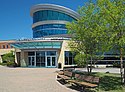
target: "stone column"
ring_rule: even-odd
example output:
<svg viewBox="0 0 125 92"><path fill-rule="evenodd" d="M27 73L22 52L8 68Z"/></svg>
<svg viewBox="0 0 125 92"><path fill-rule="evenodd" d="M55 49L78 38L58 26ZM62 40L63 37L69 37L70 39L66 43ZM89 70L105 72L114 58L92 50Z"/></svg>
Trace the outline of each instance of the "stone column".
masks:
<svg viewBox="0 0 125 92"><path fill-rule="evenodd" d="M17 57L16 48L14 53L15 57L15 63L18 64Z"/></svg>
<svg viewBox="0 0 125 92"><path fill-rule="evenodd" d="M25 52L23 51L21 51L21 57L20 61L21 67L26 67L27 65L26 66L25 56Z"/></svg>

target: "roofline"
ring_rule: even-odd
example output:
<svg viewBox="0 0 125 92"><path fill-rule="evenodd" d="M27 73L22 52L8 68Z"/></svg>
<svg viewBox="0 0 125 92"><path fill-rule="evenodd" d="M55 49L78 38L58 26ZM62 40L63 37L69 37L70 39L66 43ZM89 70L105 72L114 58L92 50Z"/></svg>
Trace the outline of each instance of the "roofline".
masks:
<svg viewBox="0 0 125 92"><path fill-rule="evenodd" d="M38 5L33 5L35 6L31 7L30 14L33 18L33 13L41 10L52 10L61 12L66 13L66 14L71 16L76 19L78 19L80 16L78 13L70 9L63 6L52 4L36 4Z"/></svg>
<svg viewBox="0 0 125 92"><path fill-rule="evenodd" d="M18 40L15 42L13 43L20 43L33 42L63 42L63 40L22 40L18 41Z"/></svg>
<svg viewBox="0 0 125 92"><path fill-rule="evenodd" d="M0 43L12 43L16 41L17 40L0 40Z"/></svg>

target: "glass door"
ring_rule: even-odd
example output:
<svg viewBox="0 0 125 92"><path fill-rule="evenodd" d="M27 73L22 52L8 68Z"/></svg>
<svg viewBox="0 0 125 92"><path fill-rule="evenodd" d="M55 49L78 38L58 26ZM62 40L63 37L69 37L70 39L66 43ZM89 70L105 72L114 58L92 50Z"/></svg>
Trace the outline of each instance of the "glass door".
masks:
<svg viewBox="0 0 125 92"><path fill-rule="evenodd" d="M39 67L45 67L45 51L38 51L40 52L36 52L36 66Z"/></svg>
<svg viewBox="0 0 125 92"><path fill-rule="evenodd" d="M56 65L56 57L51 57L51 63L52 67L55 67Z"/></svg>
<svg viewBox="0 0 125 92"><path fill-rule="evenodd" d="M35 56L28 56L28 66L33 67L35 66Z"/></svg>
<svg viewBox="0 0 125 92"><path fill-rule="evenodd" d="M49 57L51 56L47 57L47 67L50 67L51 65L51 57Z"/></svg>
<svg viewBox="0 0 125 92"><path fill-rule="evenodd" d="M47 56L47 67L56 67L56 56Z"/></svg>

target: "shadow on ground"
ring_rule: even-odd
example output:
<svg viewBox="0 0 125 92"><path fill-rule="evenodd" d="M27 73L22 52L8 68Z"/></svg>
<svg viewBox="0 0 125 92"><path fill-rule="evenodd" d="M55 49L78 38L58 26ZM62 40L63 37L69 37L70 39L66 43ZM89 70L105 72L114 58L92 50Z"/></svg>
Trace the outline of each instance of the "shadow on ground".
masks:
<svg viewBox="0 0 125 92"><path fill-rule="evenodd" d="M105 76L101 78L99 86L100 89L106 91L114 90L118 90L122 89L121 82L120 81L120 77L106 76Z"/></svg>
<svg viewBox="0 0 125 92"><path fill-rule="evenodd" d="M78 91L79 92L97 92L94 90L88 89L84 89L83 91L82 87L79 86L74 84L74 85L68 83L62 80L58 80L58 82L62 85L66 86L66 87L71 89L74 90Z"/></svg>
<svg viewBox="0 0 125 92"><path fill-rule="evenodd" d="M121 81L120 78L121 77L109 76L105 76L101 77L99 85L99 87L97 87L97 88L93 90L94 89L89 89L89 88L84 90L84 92L96 92L100 90L105 91L113 91L114 89L114 91L118 90L122 90L121 82L119 81ZM68 88L73 89L71 90L75 90L79 92L83 92L82 87L77 87L79 86L69 84L64 81L60 80L57 81L62 84L63 85L64 85Z"/></svg>

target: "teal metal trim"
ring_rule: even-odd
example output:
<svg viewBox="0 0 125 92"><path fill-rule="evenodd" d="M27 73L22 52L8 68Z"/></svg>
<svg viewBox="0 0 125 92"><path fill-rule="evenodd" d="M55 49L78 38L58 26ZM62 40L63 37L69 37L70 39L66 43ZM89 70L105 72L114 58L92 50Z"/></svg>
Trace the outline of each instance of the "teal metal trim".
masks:
<svg viewBox="0 0 125 92"><path fill-rule="evenodd" d="M44 48L55 48L60 49L62 45L62 42L56 42L52 41L54 42L24 42L16 43L12 43L11 46L12 46L19 49L31 49Z"/></svg>

